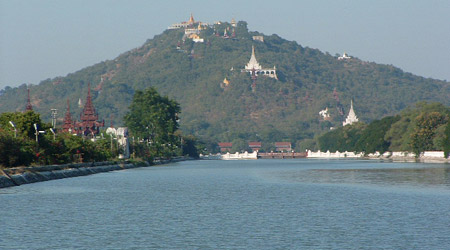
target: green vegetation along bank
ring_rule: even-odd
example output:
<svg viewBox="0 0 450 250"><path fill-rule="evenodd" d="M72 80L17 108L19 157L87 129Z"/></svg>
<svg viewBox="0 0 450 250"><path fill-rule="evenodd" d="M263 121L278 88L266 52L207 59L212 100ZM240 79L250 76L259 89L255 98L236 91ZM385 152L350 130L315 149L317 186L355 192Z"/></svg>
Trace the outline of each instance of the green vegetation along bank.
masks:
<svg viewBox="0 0 450 250"><path fill-rule="evenodd" d="M310 141L309 146L314 149L319 149L322 151L349 151L370 153L392 151L406 151L415 153L418 157L423 151L444 151L445 158L449 156L450 148L450 108L439 103L431 103L421 102L416 104L416 107L406 109L395 116L389 116L385 117L380 120L375 120L368 124L361 122L339 128L318 136L315 140Z"/></svg>
<svg viewBox="0 0 450 250"><path fill-rule="evenodd" d="M104 131L100 134L93 136L77 136L57 128L52 128L50 124L43 122L40 114L32 111L22 112L7 112L0 114L0 167L7 168L21 166L38 166L42 165L108 161L117 160L122 148L115 142L116 138ZM177 115L180 111L178 104L167 97L160 96L152 87L144 91L137 91L129 112L126 116L126 122L129 127L129 133L131 155L134 160L152 162L156 159L167 159L187 155L198 158L195 136L184 136L178 129Z"/></svg>

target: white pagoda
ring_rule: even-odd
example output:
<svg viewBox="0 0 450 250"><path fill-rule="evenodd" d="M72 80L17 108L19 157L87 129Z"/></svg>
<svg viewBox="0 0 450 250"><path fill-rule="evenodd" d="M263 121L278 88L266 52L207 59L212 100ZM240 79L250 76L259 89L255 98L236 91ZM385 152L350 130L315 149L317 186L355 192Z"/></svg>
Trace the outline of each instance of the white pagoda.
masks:
<svg viewBox="0 0 450 250"><path fill-rule="evenodd" d="M356 115L353 108L353 102L351 99L351 105L349 113L346 119L343 123L343 126L350 125L359 121L359 120Z"/></svg>
<svg viewBox="0 0 450 250"><path fill-rule="evenodd" d="M265 69L258 63L255 54L255 49L253 45L252 46L252 51L251 58L243 70L242 68L242 72L248 72L251 74L255 73L256 76L262 75L263 76L271 77L272 78L277 79L276 69L275 65L273 68Z"/></svg>
<svg viewBox="0 0 450 250"><path fill-rule="evenodd" d="M348 54L344 52L343 55L338 57L338 60L345 60L353 58L349 56L348 55Z"/></svg>

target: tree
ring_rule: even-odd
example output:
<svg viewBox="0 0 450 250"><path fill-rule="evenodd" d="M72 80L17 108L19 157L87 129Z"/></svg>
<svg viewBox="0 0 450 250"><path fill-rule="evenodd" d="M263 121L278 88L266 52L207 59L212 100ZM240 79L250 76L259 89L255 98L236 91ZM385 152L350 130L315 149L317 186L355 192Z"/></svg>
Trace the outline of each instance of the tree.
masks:
<svg viewBox="0 0 450 250"><path fill-rule="evenodd" d="M364 130L366 129L367 125L361 122L357 122L357 123L350 125L345 126L328 132L318 137L319 150L324 151L328 150L333 151L358 151L356 145L357 142L360 138Z"/></svg>
<svg viewBox="0 0 450 250"><path fill-rule="evenodd" d="M176 137L174 133L178 128L178 123L177 121L180 110L179 104L175 101L170 99L166 96L162 96L152 87L142 91L138 91L134 94L132 102L129 108L129 112L124 117L125 124L134 136L148 141L159 157L163 151L174 149L179 143L179 138Z"/></svg>
<svg viewBox="0 0 450 250"><path fill-rule="evenodd" d="M182 155L189 155L189 156L194 158L198 158L199 156L198 150L196 146L198 143L197 144L197 139L193 136L191 135L189 135L182 138Z"/></svg>
<svg viewBox="0 0 450 250"><path fill-rule="evenodd" d="M384 118L380 120L376 120L369 124L367 128L363 132L361 136L358 140L356 144L356 151L368 153L373 153L377 151L382 153L388 150L390 145L390 141L384 139L386 133L394 123L400 119L400 116L396 116L394 117L390 116Z"/></svg>
<svg viewBox="0 0 450 250"><path fill-rule="evenodd" d="M317 149L317 141L314 139L305 139L303 140L297 141L296 145L295 146L295 150L298 152L306 152L304 151L309 150L316 151Z"/></svg>
<svg viewBox="0 0 450 250"><path fill-rule="evenodd" d="M443 147L444 153L446 158L448 158L450 153L450 122L448 122L445 128L444 137Z"/></svg>
<svg viewBox="0 0 450 250"><path fill-rule="evenodd" d="M34 157L34 153L33 146L34 146L33 141L27 139L22 137L16 138L11 134L0 131L0 165L7 167L11 167L23 165L27 166L32 162Z"/></svg>
<svg viewBox="0 0 450 250"><path fill-rule="evenodd" d="M239 138L237 138L233 140L232 143L231 153L247 151L247 152L249 151L249 147L247 141L244 141L246 140Z"/></svg>
<svg viewBox="0 0 450 250"><path fill-rule="evenodd" d="M45 130L51 127L47 124L46 124L41 121L40 114L33 111L28 111L24 113L20 112L5 112L0 115L0 126L4 128L4 129L9 128L12 130L12 126L8 123L11 121L15 123L17 130L18 135L22 135L31 138L35 138L35 130L33 124L37 124L38 130Z"/></svg>
<svg viewBox="0 0 450 250"><path fill-rule="evenodd" d="M428 150L434 150L436 149L433 143L434 136L437 128L441 125L446 123L448 120L448 116L444 114L437 112L432 112L430 113L423 113L419 115L416 119L416 126L414 131L411 135L411 145L414 153L418 156L422 152Z"/></svg>

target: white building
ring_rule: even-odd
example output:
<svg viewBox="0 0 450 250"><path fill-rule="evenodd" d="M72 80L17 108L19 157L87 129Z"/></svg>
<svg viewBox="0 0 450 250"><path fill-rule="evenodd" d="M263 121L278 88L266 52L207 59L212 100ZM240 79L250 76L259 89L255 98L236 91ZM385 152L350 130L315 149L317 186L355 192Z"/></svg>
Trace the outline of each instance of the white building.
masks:
<svg viewBox="0 0 450 250"><path fill-rule="evenodd" d="M351 59L351 57L347 55L348 54L344 52L343 55L338 57L338 60L344 60Z"/></svg>
<svg viewBox="0 0 450 250"><path fill-rule="evenodd" d="M359 120L356 115L353 108L353 103L351 99L351 105L349 113L346 119L343 123L343 126L350 125L354 123L359 121Z"/></svg>
<svg viewBox="0 0 450 250"><path fill-rule="evenodd" d="M251 38L255 41L265 42L264 41L264 37L262 36L254 36Z"/></svg>
<svg viewBox="0 0 450 250"><path fill-rule="evenodd" d="M121 151L119 155L120 160L121 159L126 159L130 157L130 151L129 149L130 145L128 137L129 136L128 129L127 127L120 127L116 129L112 127L108 127L110 128L107 128L106 133L115 137L114 139L117 140L118 145L121 147Z"/></svg>
<svg viewBox="0 0 450 250"><path fill-rule="evenodd" d="M255 49L253 45L252 48L252 52L251 57L245 68L240 71L244 72L248 72L251 74L254 72L256 76L260 75L270 77L278 80L276 72L276 67L271 68L267 69L263 68L262 67L257 61L255 54Z"/></svg>
<svg viewBox="0 0 450 250"><path fill-rule="evenodd" d="M322 118L324 120L330 120L330 115L328 111L328 107L326 107L326 109L320 111L319 114Z"/></svg>

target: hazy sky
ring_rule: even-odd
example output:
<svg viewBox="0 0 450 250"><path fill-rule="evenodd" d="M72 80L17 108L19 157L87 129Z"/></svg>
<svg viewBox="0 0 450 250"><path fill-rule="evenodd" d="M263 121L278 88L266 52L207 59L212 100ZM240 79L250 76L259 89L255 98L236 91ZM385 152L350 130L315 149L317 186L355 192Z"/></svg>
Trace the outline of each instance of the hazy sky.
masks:
<svg viewBox="0 0 450 250"><path fill-rule="evenodd" d="M42 80L59 76L63 76L102 61L112 59L124 52L140 46L148 39L163 32L170 24L187 20L192 12L195 19L203 22L229 21L233 18L246 21L250 30L259 31L267 35L276 34L289 40L294 40L303 46L319 49L332 54L346 52L363 60L395 65L408 72L423 76L446 80L450 80L450 0L356 0L352 1L326 0L306 1L284 0L268 1L264 0L254 1L233 0L217 1L190 0L186 1L151 0L73 0L69 1L49 0L8 1L0 0L0 90L7 86L17 86L23 83L37 84Z"/></svg>

